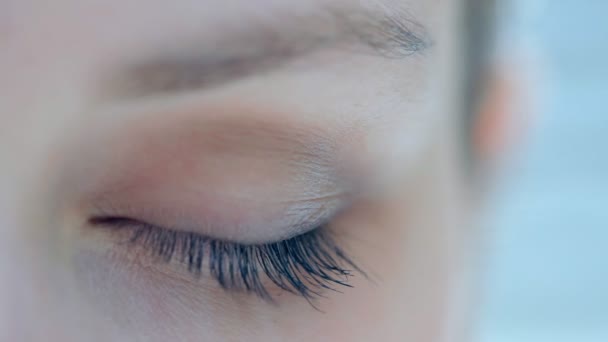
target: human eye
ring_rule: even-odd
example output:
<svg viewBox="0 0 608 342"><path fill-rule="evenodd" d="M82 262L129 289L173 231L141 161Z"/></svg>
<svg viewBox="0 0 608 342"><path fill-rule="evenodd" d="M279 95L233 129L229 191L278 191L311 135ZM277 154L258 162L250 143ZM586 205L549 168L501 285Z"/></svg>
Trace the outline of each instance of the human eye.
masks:
<svg viewBox="0 0 608 342"><path fill-rule="evenodd" d="M146 279L144 287L160 284L166 288L189 288L189 293L179 298L240 297L276 304L300 297L322 311L322 300L349 290L355 278L367 278L352 252L345 222L360 198L355 175L340 147L329 132L304 125L274 125L259 118L253 119L210 121L188 113L182 115L147 115L114 129L107 129L86 137L75 153L81 157L74 168L74 176L67 176L70 189L77 189L70 202L78 204L77 214L86 258L102 265L86 268L85 274L110 267L110 273L122 273L128 281Z"/></svg>
<svg viewBox="0 0 608 342"><path fill-rule="evenodd" d="M150 258L159 263L188 271L194 278L211 277L224 290L254 294L269 302L275 302L273 294L279 290L303 297L312 304L325 295L326 291L340 292L343 287L351 287L348 279L356 274L364 275L363 271L355 264L337 243L334 235L325 224L304 233L275 242L251 244L247 244L209 237L199 233L171 229L125 217L111 216L99 216L88 219L91 227L106 229L112 233L121 235L120 245L141 258Z"/></svg>

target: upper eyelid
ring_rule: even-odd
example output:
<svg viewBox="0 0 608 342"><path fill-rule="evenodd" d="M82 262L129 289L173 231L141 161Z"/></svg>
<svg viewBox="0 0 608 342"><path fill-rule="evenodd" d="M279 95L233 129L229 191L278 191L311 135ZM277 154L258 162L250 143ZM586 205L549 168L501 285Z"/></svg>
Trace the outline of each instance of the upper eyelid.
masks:
<svg viewBox="0 0 608 342"><path fill-rule="evenodd" d="M282 240L305 233L317 227L328 224L336 217L342 214L353 203L347 192L336 192L329 195L310 194L301 198L290 200L282 200L275 203L282 205L286 205L281 214L275 221L265 227L269 231L260 232L257 226L242 226L241 230L247 228L247 234L244 241L238 241L229 238L221 233L227 226L227 222L218 221L196 220L197 223L187 224L180 223L183 219L174 208L163 210L158 208L152 209L145 205L131 206L112 200L112 194L107 194L89 201L94 204L88 211L88 223L95 225L103 225L111 220L115 224L122 221L126 223L135 223L183 232L192 231L212 238L230 240L236 243L248 243L252 244Z"/></svg>
<svg viewBox="0 0 608 342"><path fill-rule="evenodd" d="M175 122L168 124L164 116L151 120L134 121L133 125L102 138L101 143L91 144L91 150L85 149L81 152L88 160L85 165L99 164L92 176L83 172L78 179L87 182L85 190L77 194L79 202L87 204L86 212L97 215L119 215L135 217L162 225L180 228L203 227L203 233L250 234L248 238L253 240L294 235L330 219L349 204L353 193L347 183L348 177L340 173L342 161L347 160L338 149L339 136L347 133L335 133L332 128L317 129L317 125L288 120L269 120L269 118L232 116L208 119L199 117L197 112L182 117L178 114Z"/></svg>

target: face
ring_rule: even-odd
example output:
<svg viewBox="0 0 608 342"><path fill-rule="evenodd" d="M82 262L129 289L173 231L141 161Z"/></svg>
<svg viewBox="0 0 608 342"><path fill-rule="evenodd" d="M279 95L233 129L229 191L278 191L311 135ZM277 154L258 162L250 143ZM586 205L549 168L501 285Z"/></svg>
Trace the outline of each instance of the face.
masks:
<svg viewBox="0 0 608 342"><path fill-rule="evenodd" d="M361 1L190 0L170 1L5 1L0 2L0 92L2 171L0 202L1 247L0 330L6 340L283 341L455 341L463 328L463 299L468 191L464 185L461 124L458 44L462 36L455 23L461 5L455 1L393 0Z"/></svg>

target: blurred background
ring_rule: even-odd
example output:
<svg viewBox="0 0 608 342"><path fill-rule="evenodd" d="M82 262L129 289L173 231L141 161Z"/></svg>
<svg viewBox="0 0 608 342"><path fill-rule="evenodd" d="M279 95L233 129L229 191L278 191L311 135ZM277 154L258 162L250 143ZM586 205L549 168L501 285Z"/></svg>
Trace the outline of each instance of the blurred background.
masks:
<svg viewBox="0 0 608 342"><path fill-rule="evenodd" d="M530 341L608 342L608 111L605 104L608 100L608 0L562 0L558 1L514 0L501 13L504 31L501 53L522 53L533 71L533 93L536 106L534 124L525 149L514 161L506 182L497 193L489 222L491 243L488 247L490 257L486 262L486 290L479 336L481 342Z"/></svg>

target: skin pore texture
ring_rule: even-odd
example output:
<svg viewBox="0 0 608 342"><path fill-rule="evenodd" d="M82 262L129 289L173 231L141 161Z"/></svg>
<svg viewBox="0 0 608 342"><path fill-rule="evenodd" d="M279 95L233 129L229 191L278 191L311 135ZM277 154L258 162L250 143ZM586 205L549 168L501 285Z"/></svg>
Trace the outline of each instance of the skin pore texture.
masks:
<svg viewBox="0 0 608 342"><path fill-rule="evenodd" d="M4 168L0 186L0 224L4 234L0 242L0 340L135 341L456 341L464 328L458 312L467 237L468 202L458 145L458 31L455 23L460 5L458 1L392 0L360 1L332 0L298 1L294 0L64 1L11 0L0 2L0 82L1 154ZM272 243L325 227L367 277L354 270L348 286L326 291L312 303L265 281L275 302L271 303L250 293L226 290L204 272L197 278L174 262L162 263L119 242L125 234L90 224L92 216L126 217L161 227L245 245Z"/></svg>

